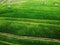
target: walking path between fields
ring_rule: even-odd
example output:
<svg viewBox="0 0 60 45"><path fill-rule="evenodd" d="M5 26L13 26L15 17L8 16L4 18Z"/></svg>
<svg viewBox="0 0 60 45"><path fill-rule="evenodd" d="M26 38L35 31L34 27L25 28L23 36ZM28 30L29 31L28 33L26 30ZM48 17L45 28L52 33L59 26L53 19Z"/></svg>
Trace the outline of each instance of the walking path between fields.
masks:
<svg viewBox="0 0 60 45"><path fill-rule="evenodd" d="M0 32L0 35L5 35L3 36L11 37L19 39L26 39L37 40L48 41L55 42L59 42L60 44L60 39L56 39L46 38L37 37L25 36L20 36L12 34L6 33L4 33Z"/></svg>

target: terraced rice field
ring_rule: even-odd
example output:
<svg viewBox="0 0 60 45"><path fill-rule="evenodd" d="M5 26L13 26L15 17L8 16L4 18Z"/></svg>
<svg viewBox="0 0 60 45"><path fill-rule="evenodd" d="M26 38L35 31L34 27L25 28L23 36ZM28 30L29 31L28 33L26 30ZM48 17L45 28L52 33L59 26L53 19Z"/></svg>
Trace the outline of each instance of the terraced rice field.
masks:
<svg viewBox="0 0 60 45"><path fill-rule="evenodd" d="M0 0L0 45L60 45L60 0L14 0L9 2L8 0L5 0L1 3L2 0Z"/></svg>

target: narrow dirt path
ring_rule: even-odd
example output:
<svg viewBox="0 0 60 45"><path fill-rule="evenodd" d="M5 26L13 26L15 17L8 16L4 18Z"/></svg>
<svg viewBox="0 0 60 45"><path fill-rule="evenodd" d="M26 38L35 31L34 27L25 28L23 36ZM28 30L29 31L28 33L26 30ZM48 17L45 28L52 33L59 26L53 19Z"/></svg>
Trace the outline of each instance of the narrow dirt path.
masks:
<svg viewBox="0 0 60 45"><path fill-rule="evenodd" d="M0 41L2 43L10 45L18 45L20 44L15 44L8 42L4 41Z"/></svg>
<svg viewBox="0 0 60 45"><path fill-rule="evenodd" d="M26 39L37 40L48 41L55 42L59 42L60 44L60 39L56 39L46 38L35 37L23 36L18 36L13 34L5 33L1 33L0 31L0 35L5 35L3 36L11 37L19 39Z"/></svg>

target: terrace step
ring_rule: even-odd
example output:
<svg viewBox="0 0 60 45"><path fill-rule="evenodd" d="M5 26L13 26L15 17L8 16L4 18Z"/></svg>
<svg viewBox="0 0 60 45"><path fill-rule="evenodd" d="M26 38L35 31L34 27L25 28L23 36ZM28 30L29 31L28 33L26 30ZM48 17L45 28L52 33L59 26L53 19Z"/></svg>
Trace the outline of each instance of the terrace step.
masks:
<svg viewBox="0 0 60 45"><path fill-rule="evenodd" d="M33 23L37 23L40 24L38 23L47 24L51 24L56 25L60 25L60 21L58 20L47 20L39 19L35 19L23 18L19 18L7 17L0 17L0 22L1 20L4 21L5 20L13 22L15 21L16 22L21 22L19 21L24 22L26 22L31 23L29 22Z"/></svg>
<svg viewBox="0 0 60 45"><path fill-rule="evenodd" d="M0 41L0 43L8 45L18 45L20 44L15 44L8 42L4 41Z"/></svg>
<svg viewBox="0 0 60 45"><path fill-rule="evenodd" d="M59 42L60 44L60 39L58 39L46 38L36 37L24 36L20 36L8 33L4 33L0 32L0 36L1 35L14 38L21 39L26 39L37 40L47 41L54 42Z"/></svg>

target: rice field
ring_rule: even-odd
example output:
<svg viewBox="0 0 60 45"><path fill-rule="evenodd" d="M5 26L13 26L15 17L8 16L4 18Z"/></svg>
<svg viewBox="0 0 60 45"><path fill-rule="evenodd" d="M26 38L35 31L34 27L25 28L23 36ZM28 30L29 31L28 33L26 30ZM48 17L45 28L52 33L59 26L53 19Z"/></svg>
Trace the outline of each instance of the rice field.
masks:
<svg viewBox="0 0 60 45"><path fill-rule="evenodd" d="M10 0L0 0L0 45L60 45L60 0L12 0L14 1Z"/></svg>

